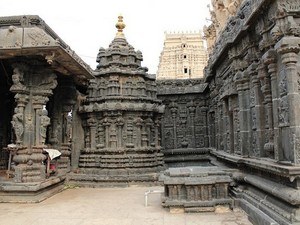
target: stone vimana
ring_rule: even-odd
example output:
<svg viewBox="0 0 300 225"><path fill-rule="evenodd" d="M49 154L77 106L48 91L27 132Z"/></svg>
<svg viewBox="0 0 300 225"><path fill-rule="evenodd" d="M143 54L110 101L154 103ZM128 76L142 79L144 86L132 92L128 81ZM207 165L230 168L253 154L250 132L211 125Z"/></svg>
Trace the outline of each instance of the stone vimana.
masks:
<svg viewBox="0 0 300 225"><path fill-rule="evenodd" d="M209 55L203 78L199 78L182 63L177 76L173 67L164 61L163 78L156 80L155 75L147 74L147 67L141 67L142 53L129 44L125 38L123 17L119 16L116 26L117 32L108 48L100 48L97 57L97 68L93 70L38 16L29 15L23 16L0 17L0 202L39 202L59 192L68 184L83 187L110 187L136 185L164 185L162 207L179 208L187 212L214 211L217 206L237 207L244 210L253 224L300 225L300 16L300 0L212 0L211 25L203 28ZM183 37L174 48L179 49L185 45ZM172 54L170 47L162 55Z"/></svg>

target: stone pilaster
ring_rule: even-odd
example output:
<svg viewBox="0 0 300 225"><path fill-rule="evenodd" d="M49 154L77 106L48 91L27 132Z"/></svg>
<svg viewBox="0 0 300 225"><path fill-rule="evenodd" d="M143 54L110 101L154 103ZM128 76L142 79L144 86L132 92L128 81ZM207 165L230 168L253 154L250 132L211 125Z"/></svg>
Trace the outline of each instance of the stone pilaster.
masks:
<svg viewBox="0 0 300 225"><path fill-rule="evenodd" d="M264 107L262 104L262 93L261 91L258 70L259 65L257 62L253 62L248 68L249 70L249 74L251 78L252 87L250 91L250 102L252 113L252 130L253 134L252 139L253 156L262 157L266 156L265 155L264 147L265 141L265 134L264 132L265 128L265 124Z"/></svg>
<svg viewBox="0 0 300 225"><path fill-rule="evenodd" d="M275 46L276 51L280 54L281 64L282 62L282 68L279 74L280 78L279 85L280 94L279 105L279 114L278 116L282 142L280 148L282 151L282 157L279 161L290 162L293 164L300 164L300 112L299 108L300 104L299 87L299 71L297 71L297 62L300 60L298 55L300 48L299 44L300 42L300 37L287 36L282 38Z"/></svg>
<svg viewBox="0 0 300 225"><path fill-rule="evenodd" d="M250 141L251 139L251 119L250 106L250 102L249 95L250 97L249 88L249 78L246 71L244 72L238 71L235 76L236 85L238 94L238 99L240 111L239 116L240 121L244 121L240 123L241 148L241 152L243 156L247 156L252 154L250 147L251 145Z"/></svg>
<svg viewBox="0 0 300 225"><path fill-rule="evenodd" d="M267 142L266 143L264 147L266 154L266 156L273 158L273 157L277 160L279 160L279 138L278 115L278 106L279 102L278 95L278 82L277 73L276 54L277 54L274 49L269 49L263 56L263 61L266 66L267 66L269 75L271 78L271 103L269 100L269 96L265 96L268 97L266 102L267 108L268 126L269 132L269 139L265 141Z"/></svg>
<svg viewBox="0 0 300 225"><path fill-rule="evenodd" d="M172 102L170 107L173 123L173 146L175 150L177 147L177 111L178 111L176 103Z"/></svg>
<svg viewBox="0 0 300 225"><path fill-rule="evenodd" d="M195 135L195 129L194 120L196 108L194 105L194 104L191 100L191 102L187 104L187 105L189 112L191 123L191 130L192 134L191 143L191 147L194 148L196 146L195 141L196 136Z"/></svg>
<svg viewBox="0 0 300 225"><path fill-rule="evenodd" d="M87 122L90 132L90 148L93 150L97 149L96 148L96 120L92 117L88 119Z"/></svg>

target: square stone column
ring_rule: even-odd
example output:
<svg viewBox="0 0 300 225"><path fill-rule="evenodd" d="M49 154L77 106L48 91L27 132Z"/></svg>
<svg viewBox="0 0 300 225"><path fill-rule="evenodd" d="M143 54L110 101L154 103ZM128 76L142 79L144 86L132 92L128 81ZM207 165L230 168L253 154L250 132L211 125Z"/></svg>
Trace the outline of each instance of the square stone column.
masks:
<svg viewBox="0 0 300 225"><path fill-rule="evenodd" d="M281 142L281 146L278 147L282 152L282 157L278 160L285 162L295 164L300 164L300 105L299 82L299 72L297 69L297 63L299 62L300 38L291 36L286 36L281 39L275 46L276 51L280 55L279 66L280 64L280 69L278 74L279 78L279 93L280 97L278 110L279 110L278 116L280 132Z"/></svg>
<svg viewBox="0 0 300 225"><path fill-rule="evenodd" d="M239 71L236 74L234 79L236 83L238 95L239 106L240 110L239 115L240 121L244 121L240 123L241 148L241 152L243 156L249 156L251 149L250 151L251 143L251 119L250 104L250 100L249 95L250 97L249 86L249 77L246 70L243 72Z"/></svg>

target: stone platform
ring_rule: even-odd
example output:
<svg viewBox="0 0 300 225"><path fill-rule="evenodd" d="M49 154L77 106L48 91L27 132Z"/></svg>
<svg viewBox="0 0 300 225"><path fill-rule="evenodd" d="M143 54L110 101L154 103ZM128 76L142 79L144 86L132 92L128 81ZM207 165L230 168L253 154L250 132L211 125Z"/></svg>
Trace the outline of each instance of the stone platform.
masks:
<svg viewBox="0 0 300 225"><path fill-rule="evenodd" d="M228 187L231 180L230 176L216 166L211 166L207 167L191 167L171 168L165 171L160 177L160 181L163 182L165 189L165 194L162 200L162 205L171 209L178 208L184 209L185 212L191 212L214 211L217 205L221 205L232 206L233 200L228 195Z"/></svg>
<svg viewBox="0 0 300 225"><path fill-rule="evenodd" d="M52 177L43 181L39 182L29 182L24 185L24 183L18 183L11 181L5 181L1 182L0 187L0 203L8 202L31 203L35 203L43 201L48 198L58 193L63 190L64 186L65 176L55 176L57 177Z"/></svg>

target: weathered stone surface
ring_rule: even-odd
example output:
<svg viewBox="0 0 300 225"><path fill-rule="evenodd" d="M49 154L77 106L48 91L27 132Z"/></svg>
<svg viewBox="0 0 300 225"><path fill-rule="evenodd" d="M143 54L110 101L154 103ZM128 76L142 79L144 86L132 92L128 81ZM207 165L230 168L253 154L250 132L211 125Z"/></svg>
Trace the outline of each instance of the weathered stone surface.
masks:
<svg viewBox="0 0 300 225"><path fill-rule="evenodd" d="M71 122L70 117L73 109L76 113L76 87L84 92L88 78L93 78L91 69L60 39L42 19L37 16L17 16L13 17L0 17L0 57L1 61L0 76L1 95L0 99L1 105L0 112L1 116L0 135L0 157L4 164L5 168L10 164L9 176L0 178L1 192L1 201L29 201L33 202L40 201L62 189L62 185L65 179L65 174L70 170ZM55 148L63 153L58 161L57 175L47 178L46 173L47 157L44 152L43 148ZM6 148L11 154L10 162L7 155L2 153Z"/></svg>
<svg viewBox="0 0 300 225"><path fill-rule="evenodd" d="M213 166L207 167L188 167L170 168L163 173L160 177L160 179L163 183L165 188L165 195L161 202L164 207L170 207L170 211L174 207L183 207L186 212L193 212L210 211L214 210L216 205L232 205L232 200L228 195L228 189L231 179L228 174L227 174L218 168Z"/></svg>
<svg viewBox="0 0 300 225"><path fill-rule="evenodd" d="M200 79L178 80L163 80L157 81L158 91L158 98L162 100L165 107L165 112L162 119L162 139L163 151L167 165L174 166L196 165L201 162L204 165L209 162L207 146L209 142L206 129L208 128L207 119L206 95L202 93L206 90L207 84Z"/></svg>
<svg viewBox="0 0 300 225"><path fill-rule="evenodd" d="M208 129L208 136L215 136L215 141L209 143L212 154L219 160L222 165L230 168L239 169L242 173L234 177L237 186L231 188L232 193L238 198L240 198L241 206L246 210L254 224L299 224L299 180L299 158L300 146L298 142L300 122L298 117L300 96L299 89L299 56L300 46L299 31L300 27L299 18L300 9L297 1L265 1L247 0L242 2L234 15L228 19L227 23L219 34L214 47L211 52L206 70L205 82L208 83L208 115L212 115L213 129Z"/></svg>
<svg viewBox="0 0 300 225"><path fill-rule="evenodd" d="M84 182L92 180L86 177L93 176L95 182L125 183L133 181L140 182L154 181L158 178L154 175L164 167L163 156L161 152L160 137L160 122L164 107L161 103L161 100L157 99L155 79L147 74L147 68L141 67L142 55L141 51L135 51L133 47L127 42L122 31L123 27L122 17L119 17L119 21L117 24L118 32L108 49L100 48L97 58L98 65L96 70L94 71L95 79L90 80L87 98L83 103L79 110L83 118L84 136L84 148L81 150L79 160L79 174L73 174L69 178Z"/></svg>

